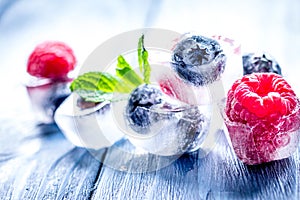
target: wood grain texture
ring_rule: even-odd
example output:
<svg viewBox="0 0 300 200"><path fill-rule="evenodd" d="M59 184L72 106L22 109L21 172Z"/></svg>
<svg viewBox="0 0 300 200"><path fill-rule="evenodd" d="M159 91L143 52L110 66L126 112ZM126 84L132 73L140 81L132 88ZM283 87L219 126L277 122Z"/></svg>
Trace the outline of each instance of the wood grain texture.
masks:
<svg viewBox="0 0 300 200"><path fill-rule="evenodd" d="M256 166L247 166L241 163L236 157L224 136L221 136L215 149L206 158L199 158L197 152L184 155L170 165L164 168L154 172L142 173L137 174L133 173L126 173L114 170L108 167L103 167L97 185L97 190L94 192L93 199L100 199L110 197L110 199L121 199L125 197L132 199L298 199L298 156L298 152L291 158ZM105 159L109 159L110 154L108 153ZM221 131L220 134L225 134Z"/></svg>
<svg viewBox="0 0 300 200"><path fill-rule="evenodd" d="M2 122L1 131L11 135L10 141L15 141L9 145L2 143L2 147L6 150L0 153L0 199L299 199L299 152L287 159L256 166L246 166L237 159L223 132L219 132L220 136L216 146L212 152L203 158L197 152L183 155L179 158L159 157L139 152L125 139L118 142L110 148L94 152L81 148L75 147L65 139L59 129L54 125L37 125L32 121L26 121L0 118ZM15 153L7 151L8 146L14 147Z"/></svg>
<svg viewBox="0 0 300 200"><path fill-rule="evenodd" d="M203 158L197 152L185 154L178 158L169 158L159 157L148 154L132 154L133 146L125 139L120 141L110 148L97 151L91 151L71 145L63 136L55 125L40 125L33 129L28 124L27 128L32 132L33 137L27 137L23 142L20 148L25 144L36 145L35 151L24 154L20 153L12 156L2 153L0 157L0 199L299 199L299 152L295 153L291 158L255 166L247 166L241 163L235 156L222 131L216 146L212 152ZM141 168L147 172L143 172L136 170Z"/></svg>

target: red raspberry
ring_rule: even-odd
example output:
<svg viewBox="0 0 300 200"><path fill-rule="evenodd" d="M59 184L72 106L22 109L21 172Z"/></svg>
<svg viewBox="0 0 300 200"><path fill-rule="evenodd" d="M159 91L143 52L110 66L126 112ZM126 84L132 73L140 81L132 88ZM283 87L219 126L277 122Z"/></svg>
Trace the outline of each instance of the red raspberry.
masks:
<svg viewBox="0 0 300 200"><path fill-rule="evenodd" d="M36 46L36 47L29 57L27 65L27 72L31 75L37 77L43 78L58 79L65 79L69 71L73 70L76 63L76 59L72 49L64 43L56 41L47 41L40 44Z"/></svg>
<svg viewBox="0 0 300 200"><path fill-rule="evenodd" d="M162 77L158 82L162 92L173 98L177 99L183 102L193 104L193 98L190 98L189 95L190 94L192 93L191 88L180 80L180 79L175 76L171 74L169 74Z"/></svg>
<svg viewBox="0 0 300 200"><path fill-rule="evenodd" d="M227 116L231 119L237 118L241 118L242 110L245 110L251 117L242 120L251 120L249 121L257 120L263 118L274 118L273 120L277 119L276 115L277 116L282 116L291 114L295 109L297 105L298 100L294 92L289 84L279 75L272 73L253 73L255 74L246 75L234 83L231 89L228 93L226 112ZM235 110L236 108L235 104L239 104L239 109Z"/></svg>
<svg viewBox="0 0 300 200"><path fill-rule="evenodd" d="M235 82L228 93L225 111L228 118L226 122L232 143L238 157L244 162L248 164L257 164L274 160L278 157L277 152L279 148L285 147L290 143L291 135L300 128L300 119L299 100L289 84L285 81L283 77L274 73L255 73L245 76Z"/></svg>

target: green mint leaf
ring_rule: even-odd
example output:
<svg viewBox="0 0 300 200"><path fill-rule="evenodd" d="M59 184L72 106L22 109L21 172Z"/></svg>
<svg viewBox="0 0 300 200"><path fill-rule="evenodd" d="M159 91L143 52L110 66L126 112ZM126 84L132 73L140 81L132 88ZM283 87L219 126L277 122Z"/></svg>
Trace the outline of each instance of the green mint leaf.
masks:
<svg viewBox="0 0 300 200"><path fill-rule="evenodd" d="M144 46L144 35L143 35L139 38L138 45L138 50L137 48L138 54L138 61L140 72L143 72L143 61L142 54Z"/></svg>
<svg viewBox="0 0 300 200"><path fill-rule="evenodd" d="M121 80L115 76L112 75L108 73L102 72L89 72L79 76L75 79L72 82L70 86L71 91L74 92L78 93L81 97L87 101L98 102L102 101L103 100L108 100L110 99L113 92L126 93L128 93L133 89L127 85Z"/></svg>
<svg viewBox="0 0 300 200"><path fill-rule="evenodd" d="M110 101L114 101L113 96L114 93L129 93L135 88L144 83L150 84L151 67L148 61L148 53L144 46L144 34L139 38L138 45L138 61L140 70L143 74L144 80L138 75L126 61L124 57L120 55L118 58L118 61L116 71L116 75L112 75L108 73L104 72L89 72L79 76L73 80L70 86L71 91L76 93L80 96L87 101L94 102Z"/></svg>
<svg viewBox="0 0 300 200"><path fill-rule="evenodd" d="M141 84L143 84L143 80L142 79L132 68L126 61L124 57L120 55L118 58L118 61L116 71L116 75L126 84L134 88L140 85Z"/></svg>
<svg viewBox="0 0 300 200"><path fill-rule="evenodd" d="M99 72L89 72L79 76L74 80L72 82L70 87L71 91L82 90L89 90L91 91L96 90L100 90L103 92L112 92L115 90L115 86L117 85L119 81L114 77L111 75L107 73Z"/></svg>
<svg viewBox="0 0 300 200"><path fill-rule="evenodd" d="M91 102L95 102L95 103L99 102L108 101L112 101L113 97L113 93L107 93L97 90L92 91L88 90L83 90L79 89L81 90L76 90L76 93L82 98L86 101Z"/></svg>
<svg viewBox="0 0 300 200"><path fill-rule="evenodd" d="M148 61L148 53L144 46L144 35L143 35L139 38L138 47L138 61L140 70L143 74L144 78L144 82L148 84L150 83L150 79L151 69L150 65Z"/></svg>

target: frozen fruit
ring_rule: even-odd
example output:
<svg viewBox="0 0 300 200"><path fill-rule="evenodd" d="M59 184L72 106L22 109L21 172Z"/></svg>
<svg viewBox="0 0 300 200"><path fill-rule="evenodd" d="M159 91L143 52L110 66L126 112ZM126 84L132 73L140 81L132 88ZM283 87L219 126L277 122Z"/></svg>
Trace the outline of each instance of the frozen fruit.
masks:
<svg viewBox="0 0 300 200"><path fill-rule="evenodd" d="M147 84L143 84L135 89L130 95L127 106L126 105L125 116L127 121L128 119L129 124L135 131L139 133L143 133L144 131L143 130L147 128L150 124L150 110L151 106L162 103L163 101L162 96L162 92L157 88L151 85Z"/></svg>
<svg viewBox="0 0 300 200"><path fill-rule="evenodd" d="M69 71L73 70L76 63L76 60L73 51L69 46L62 42L54 41L46 41L36 46L34 50L30 55L27 64L27 72L31 75L36 77L54 79L62 79L66 78Z"/></svg>
<svg viewBox="0 0 300 200"><path fill-rule="evenodd" d="M196 86L200 86L208 84L213 82L219 78L223 72L225 68L226 57L220 45L216 40L201 36L197 36L193 35L185 38L178 42L175 47L173 51L172 60L172 64L174 69L181 78L187 82L192 84Z"/></svg>
<svg viewBox="0 0 300 200"><path fill-rule="evenodd" d="M235 152L240 159L247 164L257 164L287 157L294 151L299 141L298 137L293 136L299 134L300 122L299 100L289 84L285 81L283 77L274 73L255 73L245 76L235 82L228 93L225 111L226 117L225 121ZM285 148L285 153L280 153L282 148Z"/></svg>
<svg viewBox="0 0 300 200"><path fill-rule="evenodd" d="M201 108L196 106L191 106L190 108L183 111L182 113L182 117L177 123L176 128L175 130L178 135L183 135L185 140L189 141L186 146L187 150L190 150L194 148L200 144L202 144L203 141L208 132L209 120L207 114L207 113L202 112L205 110Z"/></svg>
<svg viewBox="0 0 300 200"><path fill-rule="evenodd" d="M33 110L37 118L40 123L53 123L54 121L53 122L54 113L61 103L69 96L70 92L68 85L68 82L54 82L48 81L48 82L40 84L41 85L28 85L26 86L28 95L32 105Z"/></svg>
<svg viewBox="0 0 300 200"><path fill-rule="evenodd" d="M247 75L242 78L234 83L229 93L231 102L230 101L232 107L227 107L228 111L235 108L240 104L241 107L244 108L252 114L259 118L268 117L273 117L273 115L285 115L289 114L294 110L297 105L298 100L294 92L289 84L279 75L272 73L256 73L251 75ZM243 112L239 110L233 113L239 115Z"/></svg>
<svg viewBox="0 0 300 200"><path fill-rule="evenodd" d="M242 60L243 58L243 63L244 75L259 72L271 72L282 75L281 74L281 69L279 65L275 59L270 55L266 53L251 53L243 55Z"/></svg>
<svg viewBox="0 0 300 200"><path fill-rule="evenodd" d="M30 79L26 85L29 97L32 104L38 120L42 123L53 123L54 121L53 117L55 112L58 107L70 93L69 85L71 80L68 76L69 71L73 70L76 64L76 60L73 52L71 48L64 43L56 41L46 41L42 43L37 45L34 50L30 55L28 59L27 66L27 72L32 76L29 76Z"/></svg>
<svg viewBox="0 0 300 200"><path fill-rule="evenodd" d="M159 78L158 83L163 93L175 99L177 99L185 103L189 104L193 104L194 105L198 103L195 100L195 94L192 87L190 85L186 84L180 80L181 79L174 75L176 74L168 73L170 74L165 74L165 75Z"/></svg>

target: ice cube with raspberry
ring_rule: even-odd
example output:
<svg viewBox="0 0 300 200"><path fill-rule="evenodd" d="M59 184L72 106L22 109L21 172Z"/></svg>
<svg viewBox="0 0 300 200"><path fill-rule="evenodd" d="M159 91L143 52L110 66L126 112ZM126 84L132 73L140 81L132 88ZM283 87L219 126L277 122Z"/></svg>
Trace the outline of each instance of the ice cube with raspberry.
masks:
<svg viewBox="0 0 300 200"><path fill-rule="evenodd" d="M76 63L76 59L73 50L66 44L62 42L58 41L45 41L45 42L38 44L34 49L29 56L27 63L27 72L29 76L29 80L26 84L28 94L30 99L35 113L39 122L42 123L54 123L53 117L55 111L61 103L70 93L69 84L72 80L69 76L69 72L75 68Z"/></svg>
<svg viewBox="0 0 300 200"><path fill-rule="evenodd" d="M172 61L173 68L181 79L195 86L201 86L209 84L219 79L225 68L226 57L220 45L216 40L202 36L196 35L188 35L178 42L173 50Z"/></svg>
<svg viewBox="0 0 300 200"><path fill-rule="evenodd" d="M269 54L265 52L261 53L251 53L245 54L242 56L243 64L244 75L259 72L271 72L282 75L281 74L281 69L277 61Z"/></svg>
<svg viewBox="0 0 300 200"><path fill-rule="evenodd" d="M227 98L224 117L233 148L238 158L243 162L250 165L258 164L286 158L292 155L298 147L300 135L300 119L299 100L294 92L292 88L282 76L274 73L252 73L241 78L235 81L228 93Z"/></svg>

